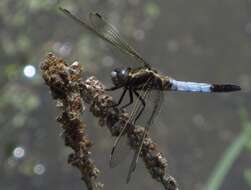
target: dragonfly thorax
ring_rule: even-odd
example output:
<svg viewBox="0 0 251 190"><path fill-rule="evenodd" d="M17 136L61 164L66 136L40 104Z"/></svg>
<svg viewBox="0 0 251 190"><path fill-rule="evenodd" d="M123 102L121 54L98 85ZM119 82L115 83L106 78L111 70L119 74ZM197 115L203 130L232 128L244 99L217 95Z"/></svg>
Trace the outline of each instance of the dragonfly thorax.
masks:
<svg viewBox="0 0 251 190"><path fill-rule="evenodd" d="M118 86L119 85L125 85L127 83L129 76L129 68L115 68L111 73L111 77L114 84L114 85Z"/></svg>

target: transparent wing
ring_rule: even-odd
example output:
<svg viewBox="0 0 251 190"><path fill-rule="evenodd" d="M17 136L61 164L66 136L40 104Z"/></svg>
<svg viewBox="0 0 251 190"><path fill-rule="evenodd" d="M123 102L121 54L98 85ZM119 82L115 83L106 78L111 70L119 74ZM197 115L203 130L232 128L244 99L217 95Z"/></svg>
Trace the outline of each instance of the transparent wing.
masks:
<svg viewBox="0 0 251 190"><path fill-rule="evenodd" d="M141 152L143 146L144 140L146 137L148 132L160 110L161 106L163 102L164 96L164 91L156 90L151 90L151 94L148 95L149 99L151 99L152 100L147 100L147 102L152 101L151 111L149 111L150 115L146 120L146 124L143 126L145 127L143 135L140 143L137 150L136 150L134 154L133 159L131 162L129 170L127 177L127 183L130 181L132 173L135 171L137 162Z"/></svg>
<svg viewBox="0 0 251 190"><path fill-rule="evenodd" d="M91 24L90 25L80 19L72 14L68 10L61 8L59 8L61 11L72 19L79 24L95 34L99 37L108 42L122 51L122 52L127 54L133 57L140 63L149 68L151 67L139 54L139 53L123 39L115 27L108 23L100 14L96 13L90 13L90 20Z"/></svg>
<svg viewBox="0 0 251 190"><path fill-rule="evenodd" d="M126 134L127 127L129 127L132 122L133 124L133 122L138 114L142 108L142 105L138 97L134 104L131 112L129 118L123 126L121 131L120 132L119 136L115 139L113 147L111 153L110 158L110 162L109 164L111 168L115 167L124 160L124 157L121 155L125 155L125 153L127 150L128 149L124 149L126 143L127 148L128 146L129 148L128 144L127 138L125 134ZM150 89L143 91L140 92L140 95L144 100L149 93L150 93ZM143 88L148 85L148 81L147 81L144 86Z"/></svg>
<svg viewBox="0 0 251 190"><path fill-rule="evenodd" d="M124 132L119 139L116 149L114 149L111 155L110 162L109 161L110 168L114 168L115 167L121 163L127 158L130 153L132 149L129 147L128 143L128 139L126 134ZM120 125L119 123L118 125ZM115 125L114 127L116 127Z"/></svg>

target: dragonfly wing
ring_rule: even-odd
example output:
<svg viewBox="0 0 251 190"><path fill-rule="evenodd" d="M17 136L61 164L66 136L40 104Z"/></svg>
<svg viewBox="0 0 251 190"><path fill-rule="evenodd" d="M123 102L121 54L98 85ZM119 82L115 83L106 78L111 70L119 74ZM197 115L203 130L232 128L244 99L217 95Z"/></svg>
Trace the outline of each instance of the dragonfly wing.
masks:
<svg viewBox="0 0 251 190"><path fill-rule="evenodd" d="M71 12L66 9L60 7L59 9L66 15L76 22L96 35L105 41L109 42L112 45L118 48L119 50L128 55L130 55L135 58L138 62L142 64L146 67L150 68L150 65L139 55L140 54L122 38L117 29L106 21L100 14L96 13L90 13L90 24L73 15Z"/></svg>
<svg viewBox="0 0 251 190"><path fill-rule="evenodd" d="M92 26L96 31L98 33L107 41L119 49L123 52L132 56L133 57L135 57L139 62L144 64L144 66L150 68L150 66L139 54L132 46L123 39L117 29L112 25L107 22L100 14L96 13L90 13L89 15L91 24Z"/></svg>
<svg viewBox="0 0 251 190"><path fill-rule="evenodd" d="M114 168L115 167L125 160L129 154L131 150L131 149L128 145L128 139L126 133L126 126L124 130L122 129L123 132L119 135L119 139L117 136L116 148L113 148L112 151L109 163L110 168ZM116 127L115 125L114 127Z"/></svg>
<svg viewBox="0 0 251 190"><path fill-rule="evenodd" d="M126 137L126 133L127 127L129 127L131 123L133 123L135 119L139 113L143 106L139 99L137 99L134 104L131 112L128 119L125 124L123 124L122 128L118 137L115 139L113 147L111 152L109 165L110 165L111 168L116 167L124 158L120 155L124 155L124 152L123 147L125 147L124 143L128 147L129 147L127 142L124 138ZM140 96L144 99L146 98L150 91L151 90L140 91ZM150 81L150 80L146 82L143 88L147 86ZM114 127L116 127L115 125Z"/></svg>
<svg viewBox="0 0 251 190"><path fill-rule="evenodd" d="M134 154L133 159L131 162L129 170L127 177L127 184L130 181L132 173L135 171L137 162L141 152L143 145L145 137L146 137L149 130L160 110L161 106L163 102L164 97L164 93L163 91L155 90L151 90L151 95L150 93L148 97L152 99L151 100L147 100L147 102L152 101L152 110L150 111L150 115L146 122L142 138L138 147Z"/></svg>
<svg viewBox="0 0 251 190"><path fill-rule="evenodd" d="M60 12L61 11L67 16L80 25L96 35L101 38L102 38L104 37L100 36L100 34L99 34L86 22L82 20L74 15L68 10L61 7L59 7Z"/></svg>

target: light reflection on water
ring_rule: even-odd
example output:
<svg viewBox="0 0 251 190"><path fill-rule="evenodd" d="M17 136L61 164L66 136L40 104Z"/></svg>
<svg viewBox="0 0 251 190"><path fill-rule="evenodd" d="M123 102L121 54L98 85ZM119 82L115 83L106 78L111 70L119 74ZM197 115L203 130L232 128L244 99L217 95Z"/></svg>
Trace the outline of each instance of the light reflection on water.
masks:
<svg viewBox="0 0 251 190"><path fill-rule="evenodd" d="M25 155L25 149L23 147L19 146L20 147L16 147L13 151L13 155L16 159L20 159L24 157Z"/></svg>

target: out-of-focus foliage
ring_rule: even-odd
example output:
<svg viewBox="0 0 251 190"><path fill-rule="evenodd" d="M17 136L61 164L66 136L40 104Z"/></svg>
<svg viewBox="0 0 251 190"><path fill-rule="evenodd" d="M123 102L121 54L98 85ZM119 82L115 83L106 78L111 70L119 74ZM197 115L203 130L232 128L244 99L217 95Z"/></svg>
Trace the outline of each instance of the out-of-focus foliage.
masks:
<svg viewBox="0 0 251 190"><path fill-rule="evenodd" d="M248 168L244 170L244 176L246 180L248 185L249 185L249 186L251 190L251 166L248 167ZM246 144L247 149L250 155L251 153L251 135L249 139L249 140ZM251 126L251 121L248 121L250 126Z"/></svg>
<svg viewBox="0 0 251 190"><path fill-rule="evenodd" d="M159 16L160 12L159 7L159 5L153 2L148 2L147 4L146 2L145 9L146 14L152 17L156 17Z"/></svg>
<svg viewBox="0 0 251 190"><path fill-rule="evenodd" d="M246 145L246 146L249 152L250 151L251 153L251 138L250 140Z"/></svg>
<svg viewBox="0 0 251 190"><path fill-rule="evenodd" d="M244 173L245 179L246 179L248 184L251 190L251 169L246 169Z"/></svg>
<svg viewBox="0 0 251 190"><path fill-rule="evenodd" d="M223 181L229 172L235 162L242 152L246 145L247 146L251 139L251 123L248 119L247 113L243 110L241 113L241 120L243 128L243 131L239 134L235 140L227 149L223 155L222 158L217 165L209 180L208 184L206 188L208 190L216 190L220 189L221 185L222 185ZM250 184L250 169L248 169L243 172L245 172L245 176L247 180L248 184Z"/></svg>

